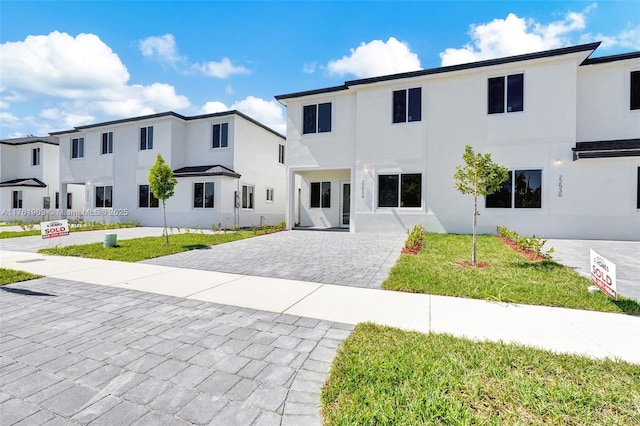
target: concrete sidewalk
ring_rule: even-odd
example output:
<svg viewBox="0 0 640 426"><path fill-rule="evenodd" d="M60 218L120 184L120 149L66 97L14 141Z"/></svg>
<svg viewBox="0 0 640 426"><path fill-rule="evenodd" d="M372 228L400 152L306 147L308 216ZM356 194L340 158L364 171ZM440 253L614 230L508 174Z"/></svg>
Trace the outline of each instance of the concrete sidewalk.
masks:
<svg viewBox="0 0 640 426"><path fill-rule="evenodd" d="M417 331L446 333L476 339L515 342L554 351L581 354L599 358L610 357L640 364L640 317L569 309L495 303L486 301L420 294L415 294L261 277L144 264L42 255L28 252L0 251L0 266L62 279L134 290L189 299L350 324L366 321Z"/></svg>

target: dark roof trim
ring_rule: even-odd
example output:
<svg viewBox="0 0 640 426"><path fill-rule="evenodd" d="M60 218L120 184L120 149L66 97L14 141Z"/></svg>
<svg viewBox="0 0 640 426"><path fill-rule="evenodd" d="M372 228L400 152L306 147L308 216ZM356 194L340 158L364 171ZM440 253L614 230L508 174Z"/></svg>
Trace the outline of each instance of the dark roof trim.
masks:
<svg viewBox="0 0 640 426"><path fill-rule="evenodd" d="M57 137L51 136L46 137L28 137L8 139L0 140L0 144L11 145L15 146L20 145L30 144L37 143L44 143L54 145L59 145L59 141Z"/></svg>
<svg viewBox="0 0 640 426"><path fill-rule="evenodd" d="M572 148L574 161L581 159L598 158L634 157L636 156L640 156L640 139L626 139L624 140L594 141L590 142L577 142L576 147Z"/></svg>
<svg viewBox="0 0 640 426"><path fill-rule="evenodd" d="M450 66L427 69L388 75L347 81L341 86L337 86L303 92L299 92L281 95L274 97L278 100L300 97L323 93L328 93L347 89L351 86L367 84L422 76L466 70L531 60L558 56L589 51L593 52L602 42L594 42L580 45L506 57L486 60Z"/></svg>
<svg viewBox="0 0 640 426"><path fill-rule="evenodd" d="M635 51L637 52L632 52L614 55L592 58L588 58L580 65L591 65L607 63L631 59L640 58L640 51Z"/></svg>
<svg viewBox="0 0 640 426"><path fill-rule="evenodd" d="M102 127L131 122L161 118L169 116L182 120L187 121L225 116L236 115L266 130L275 135L285 139L283 135L256 120L237 110L229 110L215 113L192 116L184 116L174 112L170 111L143 116L134 117L116 120L86 125L78 126L73 129L64 131L52 132L49 135L58 135L68 133L73 133L97 127Z"/></svg>
<svg viewBox="0 0 640 426"><path fill-rule="evenodd" d="M24 178L20 179L14 179L2 182L0 182L0 187L38 187L43 188L47 186L45 183L36 178Z"/></svg>
<svg viewBox="0 0 640 426"><path fill-rule="evenodd" d="M230 169L226 167L219 165L207 165L203 166L192 166L184 167L177 169L173 171L175 177L178 178L186 177L209 176L226 176L234 178L240 178L241 175Z"/></svg>

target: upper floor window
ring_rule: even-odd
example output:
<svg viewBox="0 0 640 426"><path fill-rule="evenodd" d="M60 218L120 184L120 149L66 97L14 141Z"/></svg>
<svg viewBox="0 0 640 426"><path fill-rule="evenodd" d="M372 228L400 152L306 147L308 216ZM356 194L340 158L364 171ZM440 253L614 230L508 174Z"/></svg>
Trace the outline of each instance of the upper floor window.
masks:
<svg viewBox="0 0 640 426"><path fill-rule="evenodd" d="M278 162L281 164L284 164L285 162L285 145L281 144L279 144L278 158Z"/></svg>
<svg viewBox="0 0 640 426"><path fill-rule="evenodd" d="M214 208L214 182L198 182L194 184L194 189L193 208Z"/></svg>
<svg viewBox="0 0 640 426"><path fill-rule="evenodd" d="M33 166L37 166L40 165L40 157L41 149L39 148L33 148L32 151L32 159L31 163Z"/></svg>
<svg viewBox="0 0 640 426"><path fill-rule="evenodd" d="M153 126L148 126L140 128L140 150L149 150L153 149Z"/></svg>
<svg viewBox="0 0 640 426"><path fill-rule="evenodd" d="M223 148L228 146L228 123L224 123L220 124L213 124L213 135L212 148Z"/></svg>
<svg viewBox="0 0 640 426"><path fill-rule="evenodd" d="M22 190L16 190L12 191L12 208L15 209L22 208L23 206L23 194Z"/></svg>
<svg viewBox="0 0 640 426"><path fill-rule="evenodd" d="M82 137L80 138L73 138L71 142L71 158L83 158L84 156L84 138Z"/></svg>
<svg viewBox="0 0 640 426"><path fill-rule="evenodd" d="M632 71L630 77L630 110L640 110L640 70L636 71Z"/></svg>
<svg viewBox="0 0 640 426"><path fill-rule="evenodd" d="M486 208L541 208L542 169L534 169L532 170L514 170L509 172L509 179L502 183L500 190L486 197L485 202Z"/></svg>
<svg viewBox="0 0 640 426"><path fill-rule="evenodd" d="M159 207L159 200L155 197L150 189L149 185L139 185L139 208L146 208L148 207L155 208Z"/></svg>
<svg viewBox="0 0 640 426"><path fill-rule="evenodd" d="M422 174L400 174L378 175L378 207L421 207L422 193L421 194Z"/></svg>
<svg viewBox="0 0 640 426"><path fill-rule="evenodd" d="M113 132L102 133L102 135L101 154L109 154L113 153Z"/></svg>
<svg viewBox="0 0 640 426"><path fill-rule="evenodd" d="M112 186L96 186L96 191L95 206L96 208L107 207L112 207Z"/></svg>
<svg viewBox="0 0 640 426"><path fill-rule="evenodd" d="M315 208L331 208L331 182L311 182L311 194L310 207Z"/></svg>
<svg viewBox="0 0 640 426"><path fill-rule="evenodd" d="M303 107L303 134L330 132L331 130L331 102L327 103L323 103L315 105L308 105Z"/></svg>
<svg viewBox="0 0 640 426"><path fill-rule="evenodd" d="M242 188L242 208L247 209L253 209L254 207L254 186L252 185L243 185Z"/></svg>
<svg viewBox="0 0 640 426"><path fill-rule="evenodd" d="M490 78L488 78L488 113L491 114L509 112L514 112L523 111L524 73Z"/></svg>
<svg viewBox="0 0 640 426"><path fill-rule="evenodd" d="M393 123L421 121L421 88L413 88L405 90L398 90L393 92Z"/></svg>

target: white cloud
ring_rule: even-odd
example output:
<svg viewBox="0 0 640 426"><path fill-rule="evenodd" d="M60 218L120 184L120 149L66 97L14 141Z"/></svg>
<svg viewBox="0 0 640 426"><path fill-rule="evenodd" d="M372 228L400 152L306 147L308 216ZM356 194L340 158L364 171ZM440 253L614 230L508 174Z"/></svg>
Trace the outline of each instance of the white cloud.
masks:
<svg viewBox="0 0 640 426"><path fill-rule="evenodd" d="M234 93L234 91L233 87L229 84L225 86L225 93L230 95Z"/></svg>
<svg viewBox="0 0 640 426"><path fill-rule="evenodd" d="M170 64L175 67L177 62L178 62L182 59L178 53L178 52L174 36L171 34L166 34L162 36L152 36L140 41L139 47L143 56L148 57L157 58L157 59Z"/></svg>
<svg viewBox="0 0 640 426"><path fill-rule="evenodd" d="M227 107L224 103L216 101L207 102L201 109L201 114L207 114L232 110L237 110L242 112L261 123L282 134L286 134L286 122L283 109L279 104L274 101L268 101L253 96L249 96L243 100L234 102L231 106Z"/></svg>
<svg viewBox="0 0 640 426"><path fill-rule="evenodd" d="M593 3L581 12L570 12L566 14L563 20L555 21L545 25L532 20L519 17L511 12L505 19L495 19L488 23L471 25L469 32L472 41L461 48L449 48L440 53L441 63L444 66L540 51L562 47L571 44L571 34L586 28L586 15L597 6Z"/></svg>
<svg viewBox="0 0 640 426"><path fill-rule="evenodd" d="M594 36L590 33L585 34L581 37L582 42L587 42L597 40L602 42L600 49L621 48L632 50L640 50L640 25L628 28L613 36L607 36L600 33Z"/></svg>
<svg viewBox="0 0 640 426"><path fill-rule="evenodd" d="M231 62L229 58L225 57L219 62L213 61L202 63L196 63L191 65L191 69L206 76L224 79L234 74L247 74L251 72L248 69L242 66L234 66Z"/></svg>
<svg viewBox="0 0 640 426"><path fill-rule="evenodd" d="M309 74L310 74L314 73L317 67L317 62L310 62L312 63L307 63L303 65L303 72Z"/></svg>
<svg viewBox="0 0 640 426"><path fill-rule="evenodd" d="M363 78L382 75L418 70L421 68L418 54L412 53L407 43L399 41L395 37L391 37L385 42L378 40L374 40L368 43L362 43L356 48L350 50L350 56L345 56L340 59L330 61L327 65L327 69L331 75L339 75L352 74L359 78Z"/></svg>

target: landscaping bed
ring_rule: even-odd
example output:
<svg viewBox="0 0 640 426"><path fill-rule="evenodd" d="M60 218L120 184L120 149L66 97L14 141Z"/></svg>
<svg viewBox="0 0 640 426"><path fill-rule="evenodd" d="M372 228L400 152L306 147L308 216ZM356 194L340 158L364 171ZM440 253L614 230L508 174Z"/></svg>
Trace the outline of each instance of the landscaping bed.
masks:
<svg viewBox="0 0 640 426"><path fill-rule="evenodd" d="M590 293L586 290L592 283L571 269L548 259L532 261L506 245L493 235L478 235L478 262L487 265L482 268L465 267L463 262L469 262L472 243L472 235L437 234L425 233L420 251L415 255L403 254L390 272L389 276L382 285L383 289L461 297L504 302L550 306L640 315L640 306L638 302L620 297L615 301L601 293Z"/></svg>
<svg viewBox="0 0 640 426"><path fill-rule="evenodd" d="M513 344L478 342L441 334L425 334L369 324L360 324L341 346L335 359L327 382L322 391L322 411L326 425L348 425L489 424L640 425L640 366L609 360L596 360L580 356L560 354Z"/></svg>

